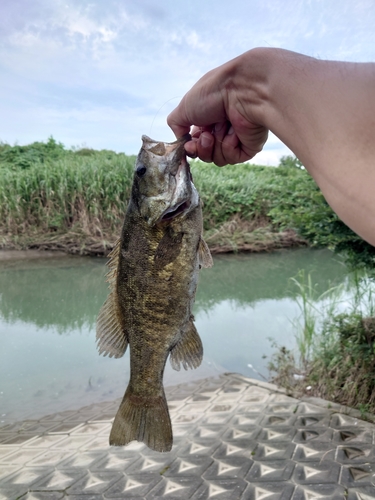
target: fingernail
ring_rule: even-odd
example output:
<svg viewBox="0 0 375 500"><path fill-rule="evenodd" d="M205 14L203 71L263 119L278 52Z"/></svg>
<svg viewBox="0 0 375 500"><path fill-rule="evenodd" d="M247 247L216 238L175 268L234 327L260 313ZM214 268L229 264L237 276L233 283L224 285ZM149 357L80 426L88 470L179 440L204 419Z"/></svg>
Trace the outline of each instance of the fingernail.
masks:
<svg viewBox="0 0 375 500"><path fill-rule="evenodd" d="M193 159L197 158L197 153L191 153L187 151L186 150L186 155Z"/></svg>
<svg viewBox="0 0 375 500"><path fill-rule="evenodd" d="M231 126L228 131L227 134L228 135L232 135L234 134L234 130L233 126Z"/></svg>
<svg viewBox="0 0 375 500"><path fill-rule="evenodd" d="M203 148L209 148L212 144L212 140L211 136L205 135L207 134L202 134L200 137L201 144Z"/></svg>

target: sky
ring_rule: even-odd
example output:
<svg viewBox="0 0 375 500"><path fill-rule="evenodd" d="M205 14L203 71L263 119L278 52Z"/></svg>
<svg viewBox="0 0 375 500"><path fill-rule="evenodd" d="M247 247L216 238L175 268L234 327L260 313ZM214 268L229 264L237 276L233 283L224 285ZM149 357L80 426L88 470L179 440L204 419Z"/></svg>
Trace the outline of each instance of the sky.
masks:
<svg viewBox="0 0 375 500"><path fill-rule="evenodd" d="M87 147L136 154L141 146L141 135L145 134L157 140L172 141L175 137L166 123L166 117L192 85L207 71L252 48L261 46L284 48L322 59L366 62L375 60L375 0L192 0L186 1L170 0L1 0L0 11L0 142L27 144L34 141L46 141L50 135L67 147ZM267 165L277 165L281 156L291 153L272 133L264 149L252 162Z"/></svg>

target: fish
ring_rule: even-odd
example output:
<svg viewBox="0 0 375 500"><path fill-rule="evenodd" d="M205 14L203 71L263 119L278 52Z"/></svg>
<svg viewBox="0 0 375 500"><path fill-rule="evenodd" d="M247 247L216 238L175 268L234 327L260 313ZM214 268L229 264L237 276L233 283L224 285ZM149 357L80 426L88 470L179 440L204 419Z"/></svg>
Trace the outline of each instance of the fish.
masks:
<svg viewBox="0 0 375 500"><path fill-rule="evenodd" d="M192 312L200 268L212 267L213 261L209 249L202 236L203 228L202 203L194 184L184 149L184 143L191 138L187 135L171 143L156 141L142 135L142 145L136 161L130 198L120 238L109 255L107 280L109 284L109 294L98 315L96 332L97 346L100 354L116 358L123 356L129 344L130 351L130 379L123 398L115 417L109 437L110 445L123 446L134 440L145 443L150 449L160 452L169 452L173 444L172 426L163 385L163 374L168 356L174 370L196 368L201 364L203 356L203 345L195 326Z"/></svg>

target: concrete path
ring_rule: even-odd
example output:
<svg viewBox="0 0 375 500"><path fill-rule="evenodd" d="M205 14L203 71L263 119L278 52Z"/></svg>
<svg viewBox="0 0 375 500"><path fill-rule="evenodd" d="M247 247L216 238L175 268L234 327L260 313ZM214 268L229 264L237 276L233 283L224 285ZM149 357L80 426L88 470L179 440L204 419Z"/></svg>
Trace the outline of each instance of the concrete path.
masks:
<svg viewBox="0 0 375 500"><path fill-rule="evenodd" d="M50 500L148 499L196 499L307 500L321 499L342 500L375 500L375 466L374 425L347 414L338 406L319 400L297 400L287 396L274 386L233 374L228 374L166 389L173 422L174 444L172 452L161 454L150 450L142 444L135 442L124 448L108 447L108 439L111 423L120 401L110 402L47 416L37 421L27 421L0 428L0 499Z"/></svg>

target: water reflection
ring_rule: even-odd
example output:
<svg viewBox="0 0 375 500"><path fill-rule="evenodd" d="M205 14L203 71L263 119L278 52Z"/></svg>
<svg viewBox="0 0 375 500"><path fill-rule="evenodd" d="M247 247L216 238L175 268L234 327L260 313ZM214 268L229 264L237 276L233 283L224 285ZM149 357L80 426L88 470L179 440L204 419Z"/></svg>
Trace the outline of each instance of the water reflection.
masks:
<svg viewBox="0 0 375 500"><path fill-rule="evenodd" d="M48 413L81 406L122 396L129 376L129 359L114 360L97 355L95 343L95 318L107 295L105 259L65 257L30 261L0 262L0 389L1 423L28 418L40 417ZM312 273L319 293L344 280L347 270L327 251L303 250L257 255L236 255L216 257L214 268L202 271L195 306L196 325L203 341L205 353L204 362L198 370L175 372L168 365L165 375L166 384L178 383L214 374L220 371L236 371L248 376L259 377L248 365L254 366L258 371L267 375L265 355L271 354L270 336L290 348L294 343L294 334L290 319L296 316L298 309L291 297L293 292L289 279L302 269Z"/></svg>
<svg viewBox="0 0 375 500"><path fill-rule="evenodd" d="M61 335L86 326L90 328L94 327L96 316L107 295L107 285L105 281L106 268L104 259L95 258L65 257L55 259L0 263L1 278L0 283L0 313L4 322L11 323L18 320L33 324L38 327L51 327ZM320 294L333 283L341 282L346 274L346 268L327 251L314 251L303 249L295 251L285 251L269 254L217 256L213 269L202 270L195 305L196 316L202 310L207 311L222 301L229 300L237 306L248 306L267 299L280 299L292 296L293 290L290 284L290 277L295 276L299 269L305 269L309 272L313 272L314 279L318 285L317 289Z"/></svg>
<svg viewBox="0 0 375 500"><path fill-rule="evenodd" d="M64 257L56 259L8 262L1 265L0 296L0 313L4 320L9 323L19 320L33 324L38 327L51 327L57 332L63 334L86 326L93 327L96 316L107 294L105 279L106 268L104 259L73 257Z"/></svg>

